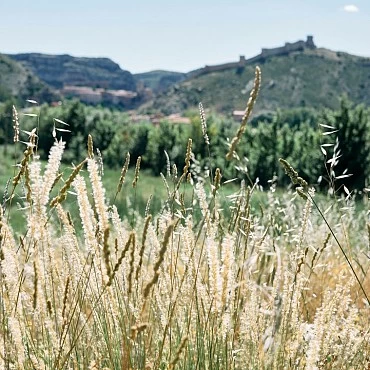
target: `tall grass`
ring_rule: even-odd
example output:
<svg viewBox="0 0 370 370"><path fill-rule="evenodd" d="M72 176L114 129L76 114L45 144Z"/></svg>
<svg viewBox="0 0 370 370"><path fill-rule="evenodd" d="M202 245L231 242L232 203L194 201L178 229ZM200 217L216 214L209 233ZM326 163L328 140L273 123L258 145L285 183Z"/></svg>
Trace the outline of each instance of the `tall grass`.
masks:
<svg viewBox="0 0 370 370"><path fill-rule="evenodd" d="M322 369L364 369L369 366L370 348L370 308L349 266L327 228L328 222L348 257L366 293L370 289L367 218L367 211L356 212L352 199L337 199L325 213L326 223L312 207L313 191L303 200L290 190L278 195L275 184L271 183L265 206L255 207L252 201L260 191L257 185L246 186L242 181L239 190L220 205L222 190L230 185L222 182L222 169L214 169L215 178L194 176L190 139L187 147L182 172L169 164L164 180L168 192L160 212L151 215L149 205L145 214L135 212L132 217L122 219L115 202L117 194L106 194L90 137L87 156L62 179L59 173L65 142L56 139L44 170L36 153L35 135L31 135L17 174L0 211L1 280L0 313L0 367L6 369ZM10 226L14 209L4 206L16 201L22 206L25 234L16 234ZM121 174L117 173L118 194L128 171L128 158ZM139 162L134 173L134 194L140 190ZM78 211L74 212L68 207L68 198L78 203ZM231 148L230 157L234 157L237 141ZM89 176L81 176L85 170Z"/></svg>

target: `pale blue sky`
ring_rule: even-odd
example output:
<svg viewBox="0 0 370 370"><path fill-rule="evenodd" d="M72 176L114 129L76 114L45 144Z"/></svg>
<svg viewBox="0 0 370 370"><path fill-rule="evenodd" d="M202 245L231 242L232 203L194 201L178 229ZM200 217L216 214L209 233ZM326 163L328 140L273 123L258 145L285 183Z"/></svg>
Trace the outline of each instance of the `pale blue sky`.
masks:
<svg viewBox="0 0 370 370"><path fill-rule="evenodd" d="M370 56L370 0L341 1L335 0L174 0L139 0L135 1L117 0L0 0L0 53L40 52L54 54L67 53L76 56L109 57L131 72L141 72L156 69L166 69L186 72L199 67L236 60L243 53L247 58L258 54L261 48L279 46L287 41L292 42L312 34L317 45L358 55Z"/></svg>

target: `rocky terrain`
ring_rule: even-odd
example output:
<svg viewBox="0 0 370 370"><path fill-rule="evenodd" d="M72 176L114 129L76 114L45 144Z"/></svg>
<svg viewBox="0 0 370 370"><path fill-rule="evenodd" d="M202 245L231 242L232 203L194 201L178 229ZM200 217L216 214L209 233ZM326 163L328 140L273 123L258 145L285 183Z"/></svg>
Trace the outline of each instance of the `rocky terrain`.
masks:
<svg viewBox="0 0 370 370"><path fill-rule="evenodd" d="M31 71L47 84L57 89L62 88L67 85L80 86L85 86L95 88L106 88L110 89L136 91L136 84L133 75L129 72L121 69L118 64L107 58L87 58L75 57L68 55L52 55L32 53L22 54L8 55L13 59L19 62L25 67Z"/></svg>
<svg viewBox="0 0 370 370"><path fill-rule="evenodd" d="M361 57L317 47L314 43L312 36L308 36L306 42L302 40L272 49L264 49L255 57L247 59L242 55L237 61L219 65L207 65L196 70L185 73L158 70L134 75L120 68L118 64L107 58L83 58L66 55L26 54L0 55L0 102L10 96L31 97L39 97L41 101L47 102L59 95L66 97L75 97L88 104L100 104L119 107L123 109L139 109L139 113L150 114L160 113L167 115L182 112L187 109L196 107L200 101L208 108L227 114L244 109L253 83L255 65L259 65L262 70L262 86L255 113L260 114L286 108L303 107L317 108L322 107L337 108L339 104L339 97L345 95L356 103L370 104L370 58Z"/></svg>
<svg viewBox="0 0 370 370"><path fill-rule="evenodd" d="M322 48L298 50L283 54L267 56L242 65L236 62L234 67L222 68L205 67L194 74L190 73L185 80L175 84L166 90L156 95L150 104L145 105L145 109L152 112L158 110L166 114L178 112L195 107L201 102L206 107L223 113L230 114L235 110L244 110L253 83L255 66L259 65L262 70L262 85L258 102L254 112L259 114L287 108L302 107L318 107L338 108L340 96L347 96L356 103L370 104L370 58L360 57L341 52L337 52Z"/></svg>
<svg viewBox="0 0 370 370"><path fill-rule="evenodd" d="M44 102L49 102L58 98L58 94L51 88L30 71L21 64L17 62L5 55L0 54L0 101L4 101L12 97L16 97L21 100L32 98Z"/></svg>

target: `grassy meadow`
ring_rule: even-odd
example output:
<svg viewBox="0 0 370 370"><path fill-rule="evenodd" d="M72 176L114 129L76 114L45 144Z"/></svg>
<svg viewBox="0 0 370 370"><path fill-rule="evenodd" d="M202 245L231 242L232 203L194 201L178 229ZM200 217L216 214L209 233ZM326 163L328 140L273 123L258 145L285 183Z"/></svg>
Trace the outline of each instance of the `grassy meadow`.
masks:
<svg viewBox="0 0 370 370"><path fill-rule="evenodd" d="M30 131L27 144L15 143L0 165L1 191L4 195L0 209L0 338L0 369L200 369L367 369L370 365L370 226L368 218L369 202L366 194L352 195L349 191L328 196L318 193L284 160L279 161L293 184L280 190L273 179L265 190L249 179L226 181L222 178L223 169L212 167L207 172L199 167L192 153L192 139L183 148L183 163L179 168L168 157L166 170L160 178L140 170L140 158L134 167L129 167L129 155L122 162L122 170L103 169L91 135L86 143L88 156L69 166L62 163L65 145L57 131L47 162L37 156L37 131ZM223 156L240 168L241 164L236 152L258 93L259 75L259 69L243 121ZM204 112L201 108L202 132L205 148L211 147ZM19 125L15 114L14 126L17 133Z"/></svg>

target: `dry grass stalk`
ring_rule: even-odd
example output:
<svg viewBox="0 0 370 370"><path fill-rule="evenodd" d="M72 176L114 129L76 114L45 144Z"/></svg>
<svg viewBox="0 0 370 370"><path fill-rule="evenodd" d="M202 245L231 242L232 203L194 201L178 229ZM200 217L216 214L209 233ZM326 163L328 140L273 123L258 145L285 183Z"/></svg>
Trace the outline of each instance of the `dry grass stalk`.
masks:
<svg viewBox="0 0 370 370"><path fill-rule="evenodd" d="M135 241L136 241L135 233L132 233L132 246L130 255L129 266L128 283L128 296L130 296L132 292L132 286L133 282L132 279L134 271L135 253L135 249L136 245Z"/></svg>
<svg viewBox="0 0 370 370"><path fill-rule="evenodd" d="M164 153L166 157L166 174L167 178L170 178L171 174L171 164L169 156L166 150L165 149Z"/></svg>
<svg viewBox="0 0 370 370"><path fill-rule="evenodd" d="M185 347L188 340L188 338L186 335L181 341L177 351L174 358L169 365L168 369L171 370L173 370L176 366L176 365L180 359L181 354L183 351Z"/></svg>
<svg viewBox="0 0 370 370"><path fill-rule="evenodd" d="M203 137L205 141L206 145L210 145L209 137L208 136L207 131L207 127L206 118L204 110L202 103L199 103L199 110L200 114L202 131Z"/></svg>
<svg viewBox="0 0 370 370"><path fill-rule="evenodd" d="M132 340L136 340L137 335L139 334L148 328L149 324L149 323L144 322L146 323L140 323L142 324L135 325L131 327L131 338Z"/></svg>
<svg viewBox="0 0 370 370"><path fill-rule="evenodd" d="M109 239L109 227L108 227L104 230L103 241L103 254L106 271L108 278L110 278L111 274L110 249L108 241Z"/></svg>
<svg viewBox="0 0 370 370"><path fill-rule="evenodd" d="M291 165L285 160L281 158L279 160L280 163L283 167L286 173L289 177L294 185L300 185L304 191L308 189L308 183L302 178L301 178Z"/></svg>
<svg viewBox="0 0 370 370"><path fill-rule="evenodd" d="M160 173L160 175L166 188L166 190L169 197L171 193L170 190L166 177L162 174L164 173Z"/></svg>
<svg viewBox="0 0 370 370"><path fill-rule="evenodd" d="M157 283L159 276L159 269L164 259L164 256L166 252L168 244L174 228L174 223L171 223L168 227L165 233L161 248L159 252L159 255L157 260L153 267L154 273L154 275L151 281L149 281L145 287L143 293L144 298L145 300L148 296L153 286Z"/></svg>
<svg viewBox="0 0 370 370"><path fill-rule="evenodd" d="M135 165L135 170L134 179L132 185L133 188L136 188L138 180L139 180L139 176L141 160L141 156L140 155L137 159L136 166Z"/></svg>
<svg viewBox="0 0 370 370"><path fill-rule="evenodd" d="M261 81L261 69L257 66L255 70L255 74L254 85L249 98L246 109L240 126L237 132L235 137L232 139L229 150L226 156L226 160L232 160L236 147L245 131L246 126L253 109L256 100L260 89Z"/></svg>
<svg viewBox="0 0 370 370"><path fill-rule="evenodd" d="M173 164L172 167L172 177L174 184L177 180L178 176L178 172L176 164Z"/></svg>
<svg viewBox="0 0 370 370"><path fill-rule="evenodd" d="M139 261L137 266L135 275L135 279L138 280L140 271L142 267L143 257L145 246L145 244L148 232L149 225L153 216L149 215L146 218L143 231L141 249L140 247L139 256Z"/></svg>
<svg viewBox="0 0 370 370"><path fill-rule="evenodd" d="M94 159L87 159L87 165L90 178L91 186L92 186L95 208L98 218L98 225L99 233L105 233L101 237L104 241L104 236L106 231L109 227L108 218L109 220L108 212L106 204L105 195L105 189L102 183L101 178L99 174L97 163Z"/></svg>
<svg viewBox="0 0 370 370"><path fill-rule="evenodd" d="M30 142L24 152L24 156L20 164L20 169L18 173L13 179L13 187L15 188L18 184L20 180L22 175L24 174L27 164L29 161L33 153L34 144L33 144Z"/></svg>
<svg viewBox="0 0 370 370"><path fill-rule="evenodd" d="M216 168L214 180L212 192L212 195L215 196L217 192L217 191L220 187L221 179L222 177L221 172L219 168Z"/></svg>
<svg viewBox="0 0 370 370"><path fill-rule="evenodd" d="M71 276L67 276L67 278L65 286L63 298L62 313L62 317L64 320L65 323L65 318L67 305L68 301L69 288Z"/></svg>
<svg viewBox="0 0 370 370"><path fill-rule="evenodd" d="M119 269L122 264L123 260L124 259L127 252L128 251L131 244L134 244L135 240L135 236L134 232L131 232L129 238L127 242L122 250L121 254L117 261L115 265L112 273L110 277L109 281L107 285L109 286L111 285L114 278Z"/></svg>
<svg viewBox="0 0 370 370"><path fill-rule="evenodd" d="M50 203L50 207L55 207L56 205L61 203L66 199L68 190L69 190L73 182L83 167L87 160L83 160L82 162L75 167L70 175L59 192L58 196L52 199Z"/></svg>
<svg viewBox="0 0 370 370"><path fill-rule="evenodd" d="M130 161L130 153L127 153L126 157L125 162L122 168L120 177L119 182L117 188L116 196L119 192L120 192L125 181L126 173L127 173Z"/></svg>
<svg viewBox="0 0 370 370"><path fill-rule="evenodd" d="M89 133L88 138L88 157L89 159L93 159L94 158L93 141L92 137Z"/></svg>
<svg viewBox="0 0 370 370"><path fill-rule="evenodd" d="M18 113L14 105L12 107L12 113L14 136L13 140L14 142L15 143L19 141L19 132L20 134L19 125L19 120Z"/></svg>
<svg viewBox="0 0 370 370"><path fill-rule="evenodd" d="M26 164L24 172L24 184L27 191L26 196L26 201L29 203L33 202L32 201L32 190L31 186L30 173L28 164Z"/></svg>
<svg viewBox="0 0 370 370"><path fill-rule="evenodd" d="M35 260L33 263L34 277L33 286L34 284L33 299L33 308L35 311L37 306L38 288L38 275L37 268Z"/></svg>
<svg viewBox="0 0 370 370"><path fill-rule="evenodd" d="M188 141L186 152L185 161L185 165L183 170L183 174L185 175L187 174L190 167L190 162L192 150L192 139L189 138Z"/></svg>

